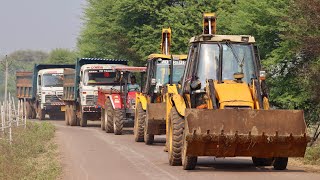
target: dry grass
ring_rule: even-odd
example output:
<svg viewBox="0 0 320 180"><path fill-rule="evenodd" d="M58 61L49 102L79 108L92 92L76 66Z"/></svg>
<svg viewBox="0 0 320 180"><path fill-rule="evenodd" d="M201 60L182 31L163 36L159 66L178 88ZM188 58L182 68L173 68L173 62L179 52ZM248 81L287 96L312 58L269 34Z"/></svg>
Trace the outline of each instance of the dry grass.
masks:
<svg viewBox="0 0 320 180"><path fill-rule="evenodd" d="M312 147L308 147L304 158L290 158L289 165L294 166L300 167L310 172L320 172L320 145L318 144Z"/></svg>
<svg viewBox="0 0 320 180"><path fill-rule="evenodd" d="M27 180L42 179L57 179L61 172L61 168L58 160L57 147L53 140L55 129L53 125L49 123L33 123L29 122L26 129L20 128L15 129L13 134L14 140L11 145L5 140L0 140L0 179L23 179Z"/></svg>

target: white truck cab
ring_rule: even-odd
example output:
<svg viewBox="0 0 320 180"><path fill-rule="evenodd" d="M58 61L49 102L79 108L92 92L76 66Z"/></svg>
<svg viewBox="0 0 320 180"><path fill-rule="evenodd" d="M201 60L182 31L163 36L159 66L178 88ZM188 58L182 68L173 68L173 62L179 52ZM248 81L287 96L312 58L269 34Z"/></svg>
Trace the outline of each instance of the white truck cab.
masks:
<svg viewBox="0 0 320 180"><path fill-rule="evenodd" d="M127 65L115 64L86 64L82 66L81 65L80 74L79 94L82 110L82 112L100 112L100 108L97 107L98 88L105 89L121 90L119 85L118 82L115 82L116 72L112 69L115 67L123 67L123 66L127 67ZM93 118L97 118L98 117L90 116ZM90 117L88 117L88 119L93 120L95 119L90 119Z"/></svg>
<svg viewBox="0 0 320 180"><path fill-rule="evenodd" d="M62 98L63 92L63 68L58 68L54 69L45 69L39 70L37 80L37 90L38 108L38 114L39 118L44 119L44 117L47 113L49 115L51 119L54 119L61 114L62 116L62 114L64 103L61 98Z"/></svg>

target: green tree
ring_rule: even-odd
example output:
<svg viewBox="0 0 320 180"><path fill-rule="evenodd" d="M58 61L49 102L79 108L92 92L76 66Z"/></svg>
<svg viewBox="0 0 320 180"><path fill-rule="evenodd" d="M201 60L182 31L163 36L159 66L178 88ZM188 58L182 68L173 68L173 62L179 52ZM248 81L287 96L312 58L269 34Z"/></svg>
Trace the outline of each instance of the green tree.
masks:
<svg viewBox="0 0 320 180"><path fill-rule="evenodd" d="M77 55L74 51L69 51L71 50L58 48L53 50L49 53L48 59L47 57L46 63L55 64L74 64L76 59Z"/></svg>

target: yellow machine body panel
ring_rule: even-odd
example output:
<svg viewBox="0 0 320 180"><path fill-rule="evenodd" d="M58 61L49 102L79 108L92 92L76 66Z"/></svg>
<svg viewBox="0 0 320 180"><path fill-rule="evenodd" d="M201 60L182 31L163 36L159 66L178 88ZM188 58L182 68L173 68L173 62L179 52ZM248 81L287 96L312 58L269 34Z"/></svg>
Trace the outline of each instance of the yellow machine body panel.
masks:
<svg viewBox="0 0 320 180"><path fill-rule="evenodd" d="M147 109L147 105L148 101L144 94L142 93L137 93L136 96L136 104L137 104L141 103L143 110L146 110Z"/></svg>
<svg viewBox="0 0 320 180"><path fill-rule="evenodd" d="M231 107L234 106L244 107L248 107L252 109L254 108L254 104L251 92L249 86L245 83L238 83L234 81L229 80L219 84L216 81L214 84L215 89L217 98L218 98L220 105L220 109L224 109L226 105Z"/></svg>

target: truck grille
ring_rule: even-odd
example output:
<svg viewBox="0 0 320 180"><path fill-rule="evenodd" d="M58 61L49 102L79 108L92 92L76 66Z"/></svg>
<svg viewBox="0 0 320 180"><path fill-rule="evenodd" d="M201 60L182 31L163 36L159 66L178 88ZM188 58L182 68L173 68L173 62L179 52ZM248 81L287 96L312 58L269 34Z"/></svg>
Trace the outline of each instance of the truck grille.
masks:
<svg viewBox="0 0 320 180"><path fill-rule="evenodd" d="M54 95L45 95L45 101L48 102L48 101L53 102L58 102L62 101L62 95L56 95L58 96Z"/></svg>
<svg viewBox="0 0 320 180"><path fill-rule="evenodd" d="M97 96L91 95L87 95L86 98L86 104L89 105L95 105L95 104L97 101Z"/></svg>

